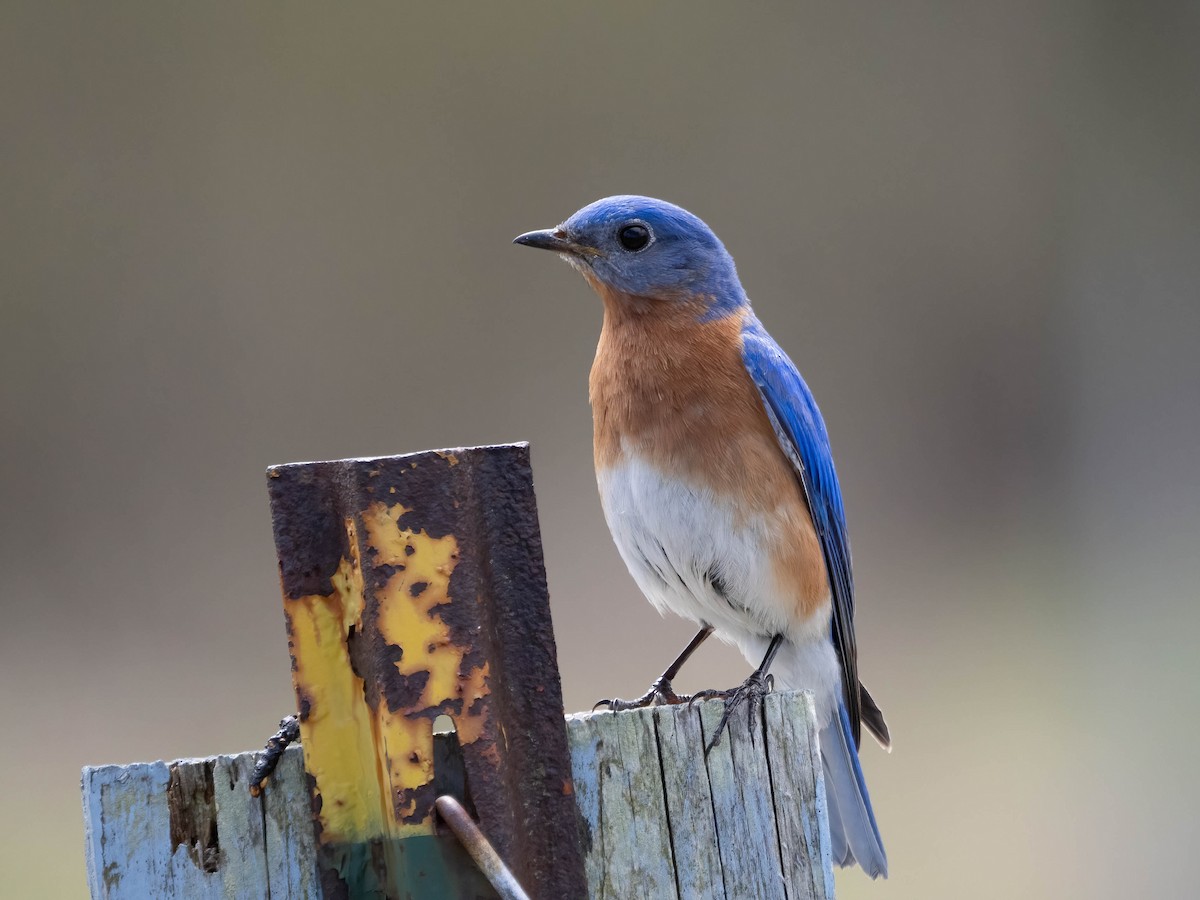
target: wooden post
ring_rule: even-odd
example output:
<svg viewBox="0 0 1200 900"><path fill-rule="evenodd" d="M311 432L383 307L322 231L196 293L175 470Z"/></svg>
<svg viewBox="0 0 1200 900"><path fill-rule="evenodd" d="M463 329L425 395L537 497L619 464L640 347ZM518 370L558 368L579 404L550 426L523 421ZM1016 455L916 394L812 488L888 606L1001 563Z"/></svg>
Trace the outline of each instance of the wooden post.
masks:
<svg viewBox="0 0 1200 900"><path fill-rule="evenodd" d="M268 472L303 749L291 748L260 795L249 792L255 754L83 770L83 798L90 888L95 898L488 898L496 894L434 812L436 797L455 796L498 855L480 857L503 862L533 900L715 897L792 900L832 897L828 830L811 698L806 694L769 695L753 723L739 714L718 746L706 756L703 747L723 709L721 703L570 716L565 724L526 446L516 445L276 467ZM435 738L434 719L451 717L457 732Z"/></svg>
<svg viewBox="0 0 1200 900"><path fill-rule="evenodd" d="M572 769L586 852L587 896L595 900L723 898L729 900L828 900L834 896L823 788L811 698L807 693L769 694L754 729L740 716L706 759L702 744L722 713L721 701L619 713L599 712L567 717ZM247 788L255 753L201 760L84 769L83 788L89 880L93 898L288 898L318 900L323 897L300 747L291 747L260 797L252 799Z"/></svg>
<svg viewBox="0 0 1200 900"><path fill-rule="evenodd" d="M266 791L254 798L247 789L256 754L118 766L85 767L82 780L87 871L91 897L113 900L235 898L263 898L267 900L319 900L321 896L315 840L301 749L297 745L286 750Z"/></svg>
<svg viewBox="0 0 1200 900"><path fill-rule="evenodd" d="M753 728L738 714L717 746L706 756L703 749L723 713L722 701L624 712L579 714L567 717L577 801L585 822L585 846L589 896L595 900L641 897L669 900L827 900L834 895L827 816L811 693L769 694Z"/></svg>

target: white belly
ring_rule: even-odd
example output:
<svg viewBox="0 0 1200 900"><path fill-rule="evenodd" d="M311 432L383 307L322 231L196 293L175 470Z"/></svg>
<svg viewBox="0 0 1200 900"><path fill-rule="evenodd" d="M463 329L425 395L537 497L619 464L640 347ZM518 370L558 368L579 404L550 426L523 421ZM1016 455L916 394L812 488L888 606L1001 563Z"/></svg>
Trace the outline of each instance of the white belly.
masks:
<svg viewBox="0 0 1200 900"><path fill-rule="evenodd" d="M622 463L597 474L604 513L618 550L637 584L659 612L669 611L700 624L711 625L719 638L738 646L751 665L759 665L772 635L783 634L787 639L772 669L780 689L807 689L814 692L820 725L827 723L840 695L840 668L829 636L830 608L827 603L807 619L797 620L797 599L775 577L771 548L789 536L780 534L781 521L772 511L745 511L710 492L664 476L656 468L628 455Z"/></svg>
<svg viewBox="0 0 1200 900"><path fill-rule="evenodd" d="M657 609L713 626L722 639L739 643L751 637L781 634L796 640L827 634L828 606L806 621L796 621L797 598L776 579L772 548L788 536L780 534L781 521L771 510L740 510L729 500L663 475L657 468L627 456L624 462L597 474L605 517L619 551L635 581Z"/></svg>

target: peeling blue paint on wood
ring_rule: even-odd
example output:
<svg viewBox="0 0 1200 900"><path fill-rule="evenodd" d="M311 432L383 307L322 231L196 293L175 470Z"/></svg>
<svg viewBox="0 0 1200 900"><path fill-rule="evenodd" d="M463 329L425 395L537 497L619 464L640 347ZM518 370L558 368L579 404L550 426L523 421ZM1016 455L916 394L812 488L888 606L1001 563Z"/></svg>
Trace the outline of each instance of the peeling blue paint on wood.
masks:
<svg viewBox="0 0 1200 900"><path fill-rule="evenodd" d="M290 898L319 900L321 896L317 874L314 835L300 747L288 749L261 797L250 797L248 786L255 753L209 759L84 768L82 781L88 880L92 897L109 899L161 897L194 898ZM212 776L212 808L215 815L215 844L208 847L177 842L182 830L178 822L173 836L169 785L172 769L193 773L209 768Z"/></svg>
<svg viewBox="0 0 1200 900"><path fill-rule="evenodd" d="M770 693L753 722L739 712L717 746L706 756L703 749L724 709L721 701L620 712L596 712L567 716L576 797L585 829L585 861L591 900L623 900L632 896L669 900L832 900L834 893L827 818L812 696L808 692Z"/></svg>
<svg viewBox="0 0 1200 900"><path fill-rule="evenodd" d="M770 693L752 724L741 713L708 757L702 749L722 710L722 702L567 716L567 728L575 792L584 838L589 897L593 900L725 898L729 900L832 900L834 891L824 790L811 694ZM82 775L89 884L94 898L113 900L155 898L321 898L315 842L301 747L289 747L259 799L247 791L255 753L178 762L87 768ZM177 772L172 802L172 768Z"/></svg>

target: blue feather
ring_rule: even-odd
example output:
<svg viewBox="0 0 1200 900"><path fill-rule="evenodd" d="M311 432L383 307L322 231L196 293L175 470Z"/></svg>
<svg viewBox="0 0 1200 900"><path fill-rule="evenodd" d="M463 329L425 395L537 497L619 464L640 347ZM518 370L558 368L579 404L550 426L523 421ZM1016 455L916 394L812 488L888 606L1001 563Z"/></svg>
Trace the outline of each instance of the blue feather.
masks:
<svg viewBox="0 0 1200 900"><path fill-rule="evenodd" d="M844 507L825 424L809 388L795 366L752 313L747 313L742 329L743 361L758 389L781 446L801 480L829 574L832 594L831 636L842 667L843 698L832 721L823 728L820 735L834 860L841 866L857 861L870 876L887 875L887 861L857 754L861 731L861 700L853 622L853 578Z"/></svg>
<svg viewBox="0 0 1200 900"><path fill-rule="evenodd" d="M793 363L751 312L747 312L742 329L743 361L759 391L781 446L801 480L829 574L833 599L831 634L842 666L844 698L856 747L861 739L861 704L853 623L854 604L850 546L846 527L844 507L825 424L811 392Z"/></svg>
<svg viewBox="0 0 1200 900"><path fill-rule="evenodd" d="M843 704L839 704L836 718L821 730L820 738L830 831L832 860L838 865L845 866L858 862L866 873L873 878L887 875L887 858L874 815L868 792L850 731L850 720Z"/></svg>

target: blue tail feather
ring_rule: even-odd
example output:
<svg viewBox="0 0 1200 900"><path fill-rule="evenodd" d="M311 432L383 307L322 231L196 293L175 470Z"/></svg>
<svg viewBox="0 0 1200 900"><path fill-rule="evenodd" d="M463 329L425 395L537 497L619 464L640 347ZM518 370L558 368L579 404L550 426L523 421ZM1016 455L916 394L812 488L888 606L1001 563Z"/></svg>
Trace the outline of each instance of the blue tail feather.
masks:
<svg viewBox="0 0 1200 900"><path fill-rule="evenodd" d="M857 861L871 878L887 875L887 860L852 736L848 714L843 703L838 702L838 716L821 730L820 743L824 772L833 861L840 866L850 865Z"/></svg>

